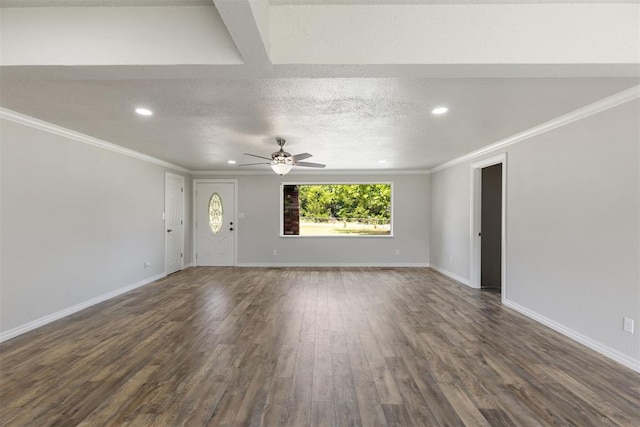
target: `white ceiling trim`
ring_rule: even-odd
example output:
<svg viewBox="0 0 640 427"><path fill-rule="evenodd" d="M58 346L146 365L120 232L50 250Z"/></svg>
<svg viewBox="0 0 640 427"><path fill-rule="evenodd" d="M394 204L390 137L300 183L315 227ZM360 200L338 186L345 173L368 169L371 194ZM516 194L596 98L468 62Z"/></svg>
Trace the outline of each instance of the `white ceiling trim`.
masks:
<svg viewBox="0 0 640 427"><path fill-rule="evenodd" d="M257 175L274 175L271 170L259 171L223 171L191 170L139 152L78 132L5 108L0 107L0 118L46 132L100 148L173 170L197 176L207 175L218 176ZM383 170L348 170L298 171L292 171L290 175L331 175L426 175L431 172L424 170L396 170L387 169Z"/></svg>
<svg viewBox="0 0 640 427"><path fill-rule="evenodd" d="M322 175L402 175L431 174L504 148L558 128L640 98L640 84L632 87L534 127L439 165L428 170L332 170L322 171ZM0 118L84 143L174 170L193 175L231 176L238 175L272 175L272 171L221 171L191 170L127 148L41 120L14 111L0 106ZM292 171L292 175L317 175L320 171Z"/></svg>
<svg viewBox="0 0 640 427"><path fill-rule="evenodd" d="M402 175L431 174L521 142L558 128L640 98L640 84L632 87L541 124L449 161L428 170L393 170L389 169L379 170L339 170L321 171L324 175ZM222 171L190 170L142 153L50 123L17 112L0 106L0 119L7 120L97 147L178 171L195 175L271 175L272 171ZM293 171L293 175L307 175L318 174L318 171Z"/></svg>
<svg viewBox="0 0 640 427"><path fill-rule="evenodd" d="M100 148L157 165L185 173L190 173L190 170L139 152L102 140L56 125L29 116L1 107L0 108L0 119L4 119L49 133L57 135Z"/></svg>
<svg viewBox="0 0 640 427"><path fill-rule="evenodd" d="M429 170L431 174L470 160L504 148L511 145L527 140L533 137L567 125L572 123L631 101L640 98L640 84L630 88L563 115L539 125L496 142L447 162L441 164Z"/></svg>
<svg viewBox="0 0 640 427"><path fill-rule="evenodd" d="M321 170L323 171L317 170L295 170L286 175L288 176L295 175L428 175L430 172L426 170L394 170L390 169L378 170ZM257 171L254 170L250 171L224 171L220 170L216 171L199 170L197 171L190 171L191 175L203 176L204 175L233 177L234 176L261 175L272 175L275 173L271 170Z"/></svg>

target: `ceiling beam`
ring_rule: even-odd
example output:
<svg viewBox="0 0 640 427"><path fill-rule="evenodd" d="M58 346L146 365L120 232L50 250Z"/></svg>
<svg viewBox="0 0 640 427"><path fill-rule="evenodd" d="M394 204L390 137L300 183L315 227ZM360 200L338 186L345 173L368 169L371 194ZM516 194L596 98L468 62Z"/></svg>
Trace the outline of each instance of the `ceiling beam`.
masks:
<svg viewBox="0 0 640 427"><path fill-rule="evenodd" d="M269 55L271 47L270 42L270 32L269 28L270 22L270 8L267 0L213 0L216 7L245 63L250 66L265 66L271 63Z"/></svg>

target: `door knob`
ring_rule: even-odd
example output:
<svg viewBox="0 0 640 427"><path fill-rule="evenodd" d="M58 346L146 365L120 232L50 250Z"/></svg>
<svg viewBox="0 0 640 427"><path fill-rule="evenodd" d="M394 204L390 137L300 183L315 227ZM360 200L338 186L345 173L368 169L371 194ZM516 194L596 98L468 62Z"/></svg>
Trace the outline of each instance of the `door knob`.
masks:
<svg viewBox="0 0 640 427"><path fill-rule="evenodd" d="M170 232L168 233L172 232L172 229L168 229L167 232Z"/></svg>

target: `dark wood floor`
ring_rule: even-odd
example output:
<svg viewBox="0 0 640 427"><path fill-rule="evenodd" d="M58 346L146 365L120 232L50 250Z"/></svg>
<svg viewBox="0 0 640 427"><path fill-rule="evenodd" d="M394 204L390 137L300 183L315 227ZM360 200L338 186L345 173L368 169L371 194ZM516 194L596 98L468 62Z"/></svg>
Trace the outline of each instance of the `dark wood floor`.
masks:
<svg viewBox="0 0 640 427"><path fill-rule="evenodd" d="M0 424L10 426L103 426L110 425L205 426L257 425L470 426L640 426L640 375L631 371L502 306L496 293L469 289L427 269L301 269L191 268L0 345Z"/></svg>

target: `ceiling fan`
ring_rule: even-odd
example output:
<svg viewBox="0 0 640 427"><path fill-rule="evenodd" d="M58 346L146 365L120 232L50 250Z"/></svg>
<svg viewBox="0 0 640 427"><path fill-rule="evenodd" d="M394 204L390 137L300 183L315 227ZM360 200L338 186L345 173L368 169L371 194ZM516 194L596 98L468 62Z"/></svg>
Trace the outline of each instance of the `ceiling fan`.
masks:
<svg viewBox="0 0 640 427"><path fill-rule="evenodd" d="M286 140L282 138L276 138L277 143L281 149L271 154L271 158L248 153L243 153L246 155L263 159L270 161L266 162L242 164L237 166L245 166L265 164L270 165L274 172L280 175L285 175L291 170L293 166L297 166L317 168L323 168L327 165L317 163L307 162L303 162L302 160L312 157L312 155L308 153L304 153L293 155L283 150Z"/></svg>

